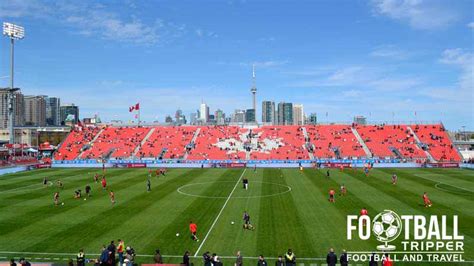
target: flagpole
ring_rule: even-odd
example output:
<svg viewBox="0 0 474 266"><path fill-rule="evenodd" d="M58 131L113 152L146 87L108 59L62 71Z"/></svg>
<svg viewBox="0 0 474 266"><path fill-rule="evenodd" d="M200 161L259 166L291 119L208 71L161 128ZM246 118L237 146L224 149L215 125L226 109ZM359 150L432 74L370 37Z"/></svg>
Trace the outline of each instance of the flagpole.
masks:
<svg viewBox="0 0 474 266"><path fill-rule="evenodd" d="M141 123L140 118L140 111L141 107L139 107L138 110L138 126L140 126L140 121Z"/></svg>

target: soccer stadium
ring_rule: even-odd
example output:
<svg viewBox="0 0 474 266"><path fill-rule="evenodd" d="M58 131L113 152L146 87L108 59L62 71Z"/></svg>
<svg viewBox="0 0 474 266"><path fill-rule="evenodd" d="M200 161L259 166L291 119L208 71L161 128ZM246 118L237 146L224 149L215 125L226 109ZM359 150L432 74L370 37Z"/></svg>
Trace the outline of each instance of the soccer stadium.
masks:
<svg viewBox="0 0 474 266"><path fill-rule="evenodd" d="M260 265L292 266L347 265L474 265L474 205L473 56L472 52L472 22L459 34L460 21L473 17L472 1L455 1L452 7L443 2L405 1L329 2L265 3L258 1L203 2L209 9L195 3L128 1L50 1L24 1L0 2L0 17L3 21L2 59L0 69L0 116L0 265L169 265ZM349 29L339 24L335 32L350 34L352 30L365 37L349 37L357 51L359 38L369 41L372 32L391 32L399 38L420 43L410 51L401 51L402 43L375 47L361 65L339 69L327 66L296 68L308 64L304 56L291 53L288 47L276 49L277 43L294 37L310 44L320 42L306 33L315 31L319 36L334 36L332 31L297 26L327 23L319 15L335 12L339 5L358 14ZM274 30L270 21L276 13L283 18L275 37L259 37L251 43L226 35L227 30L242 37ZM248 88L241 90L225 84L208 89L188 83L205 84L210 67L217 84L227 79ZM322 42L318 57L331 53L329 60L344 57L338 43ZM453 37L452 45L471 47L444 50L441 59L422 61L432 52L445 47L444 38ZM240 51L253 48L268 56L286 52L287 60L258 62L259 56ZM195 10L203 26L192 28L188 7ZM229 62L213 56L214 51L230 59L249 58L248 62ZM200 67L187 68L202 59L194 50L212 59ZM244 14L264 16L248 23L241 20ZM350 23L355 18L339 15L328 19L336 24L336 17ZM421 76L408 82L406 74L413 72ZM362 52L348 53L346 64ZM159 72L167 77L155 77L148 69ZM172 89L180 83L193 89ZM313 49L293 44L301 52ZM164 87L150 89L147 82ZM373 42L390 43L382 37ZM454 86L448 93L440 87Z"/></svg>

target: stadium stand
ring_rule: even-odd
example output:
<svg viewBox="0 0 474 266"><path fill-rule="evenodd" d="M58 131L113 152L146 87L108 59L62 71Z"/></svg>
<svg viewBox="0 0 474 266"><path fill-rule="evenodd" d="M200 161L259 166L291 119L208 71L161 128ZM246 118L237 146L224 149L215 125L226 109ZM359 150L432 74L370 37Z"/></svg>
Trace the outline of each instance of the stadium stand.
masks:
<svg viewBox="0 0 474 266"><path fill-rule="evenodd" d="M369 157L370 153L375 158L396 158L410 160L426 160L427 156L437 161L454 161L459 162L461 158L442 125L351 125L308 125L304 126L268 126L244 128L233 126L165 126L143 127L117 127L107 126L103 128L76 128L68 135L54 155L55 160L114 158L123 159L134 158L149 158L199 160L306 160L312 158L351 159Z"/></svg>
<svg viewBox="0 0 474 266"><path fill-rule="evenodd" d="M91 141L96 135L100 130L99 128L95 127L89 127L79 128L79 127L73 129L68 135L54 155L54 160L73 160L77 158L81 151L83 147Z"/></svg>
<svg viewBox="0 0 474 266"><path fill-rule="evenodd" d="M136 157L143 158L153 158L176 159L183 158L186 152L186 146L190 144L197 127L182 127L173 126L169 127L156 127L145 143L140 146Z"/></svg>
<svg viewBox="0 0 474 266"><path fill-rule="evenodd" d="M422 149L417 144L413 135L411 134L406 125L369 125L367 126L356 126L356 129L369 149L372 153L374 157L384 158L389 157L393 157L403 159L426 159L426 155Z"/></svg>
<svg viewBox="0 0 474 266"><path fill-rule="evenodd" d="M350 126L346 125L322 125L320 126L305 126L307 130L310 142L314 145L313 152L316 158L334 158L367 157L361 145L352 131Z"/></svg>
<svg viewBox="0 0 474 266"><path fill-rule="evenodd" d="M447 133L442 125L413 125L411 127L422 143L427 146L428 150L435 160L442 162L448 161L457 162L461 161L461 157L456 149L453 145L452 142Z"/></svg>

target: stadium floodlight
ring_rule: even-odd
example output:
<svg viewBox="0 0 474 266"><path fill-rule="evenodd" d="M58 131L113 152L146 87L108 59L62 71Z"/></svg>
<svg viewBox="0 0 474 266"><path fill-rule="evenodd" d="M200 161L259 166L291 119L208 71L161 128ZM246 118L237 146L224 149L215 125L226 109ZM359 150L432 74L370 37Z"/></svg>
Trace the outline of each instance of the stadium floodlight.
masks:
<svg viewBox="0 0 474 266"><path fill-rule="evenodd" d="M15 91L14 84L14 41L23 39L25 35L24 27L11 23L5 22L3 24L3 35L9 37L11 41L11 50L10 54L11 58L11 72L10 79L11 83L8 100L8 126L10 135L9 138L9 143L14 145L14 122L13 124L15 110L14 89Z"/></svg>
<svg viewBox="0 0 474 266"><path fill-rule="evenodd" d="M13 39L23 39L24 37L24 27L13 24L12 23L4 22L3 25L3 34Z"/></svg>

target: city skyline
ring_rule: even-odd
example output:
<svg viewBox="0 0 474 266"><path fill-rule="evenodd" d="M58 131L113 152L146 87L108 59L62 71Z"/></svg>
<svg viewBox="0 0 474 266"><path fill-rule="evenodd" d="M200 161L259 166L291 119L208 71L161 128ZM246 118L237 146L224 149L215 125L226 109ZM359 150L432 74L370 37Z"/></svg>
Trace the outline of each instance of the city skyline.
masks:
<svg viewBox="0 0 474 266"><path fill-rule="evenodd" d="M279 2L269 11L265 11L266 2L233 1L224 3L212 3L213 8L207 9L189 2L175 4L172 9L165 3L133 3L125 1L112 5L106 3L61 1L39 2L27 0L0 2L0 20L24 25L26 38L16 46L16 86L22 88L24 95L55 95L65 101L78 103L84 118L98 114L105 121L118 120L128 121L134 119L126 108L135 102L141 102L142 120L162 122L180 106L186 116L195 111L201 99L214 108L230 114L236 109L251 109L252 64L255 64L258 74L258 104L266 99L304 104L306 114L317 113L321 121L351 121L355 115L365 115L369 121L442 121L450 129L473 128L474 119L472 67L473 63L472 40L473 29L472 18L467 10L472 10L472 1L458 1L450 5L443 1L418 1L410 5L400 1L342 2L346 10L351 10L350 14L342 13L337 4L326 2ZM8 84L8 39L2 38L0 52L0 85L5 88ZM197 10L195 19L184 16L188 10ZM261 105L257 104L256 120L262 119ZM437 16L436 22L425 18ZM418 10L421 16L409 15ZM280 21L270 20L276 15ZM250 32L243 29L253 27Z"/></svg>

